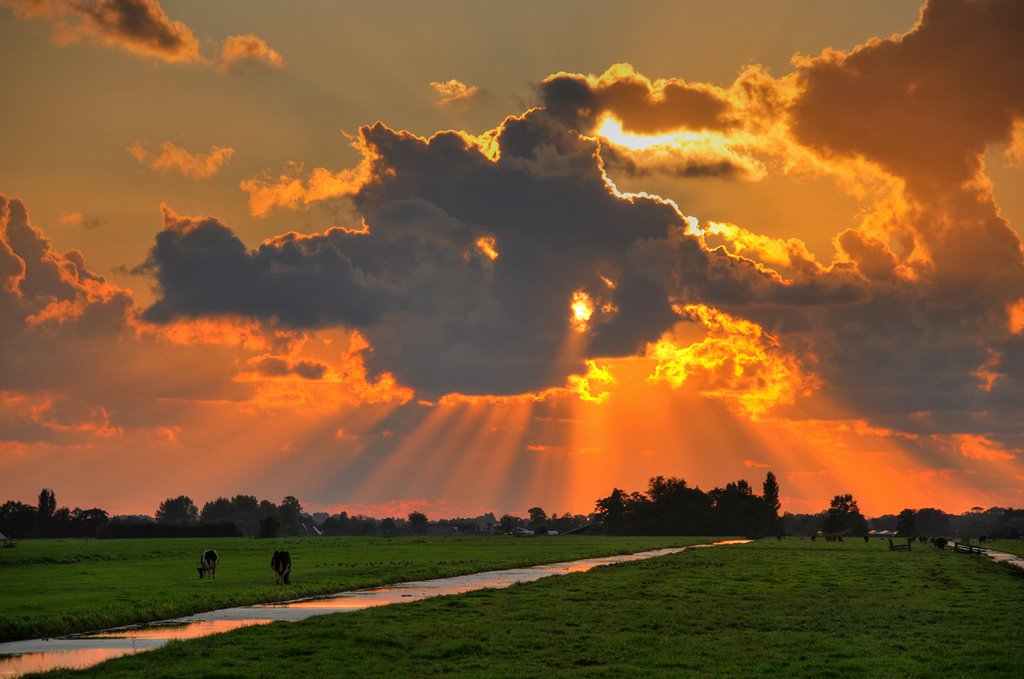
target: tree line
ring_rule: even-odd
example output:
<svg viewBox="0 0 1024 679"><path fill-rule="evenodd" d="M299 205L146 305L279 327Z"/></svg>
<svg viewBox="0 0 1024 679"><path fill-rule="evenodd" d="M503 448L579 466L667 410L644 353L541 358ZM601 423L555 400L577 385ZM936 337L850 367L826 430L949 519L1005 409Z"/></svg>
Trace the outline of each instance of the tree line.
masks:
<svg viewBox="0 0 1024 679"><path fill-rule="evenodd" d="M198 537L331 535L384 536L439 534L510 533L521 527L536 534L569 532L582 528L608 534L685 535L742 535L750 537L827 534L862 537L871 530L892 531L901 536L943 536L1016 538L1024 536L1024 509L975 507L957 516L933 508L911 509L866 520L852 494L835 495L827 509L815 514L780 514L779 484L772 471L767 472L759 496L744 478L706 492L676 477L651 477L646 491L628 493L615 487L608 496L597 500L593 514L547 513L539 506L531 507L524 518L505 513L499 520L490 512L477 517L430 520L423 512L413 511L404 518L392 517L381 519L361 515L306 513L297 498L288 495L279 503L242 494L206 502L201 508L185 494L162 501L153 515L110 516L106 510L58 507L54 490L42 488L35 506L16 501L0 504L0 532L11 538L48 537Z"/></svg>
<svg viewBox="0 0 1024 679"><path fill-rule="evenodd" d="M761 537L780 533L782 528L778 514L780 506L778 481L770 470L762 485L762 494L756 494L752 486L744 479L729 483L723 488L715 488L708 492L689 486L684 479L660 476L651 478L646 491L628 493L615 487L609 496L597 500L594 515L603 533L618 535L636 534L651 535L742 535L752 537Z"/></svg>
<svg viewBox="0 0 1024 679"><path fill-rule="evenodd" d="M977 506L961 514L951 514L935 508L903 509L899 514L888 514L865 520L851 495L835 496L829 509L815 514L785 514L782 520L785 532L790 535L843 534L853 536L864 536L870 531L892 531L899 537L936 536L978 537L987 536L994 538L1013 539L1024 537L1024 509L994 507L986 510Z"/></svg>
<svg viewBox="0 0 1024 679"><path fill-rule="evenodd" d="M214 537L253 536L272 537L304 534L311 531L308 517L295 497L287 496L278 504L249 495L237 495L230 499L222 497L204 504L201 510L188 495L169 498L160 503L153 517L142 515L111 516L103 509L58 508L54 491L45 487L39 494L37 506L9 500L0 506L0 532L11 538L43 537L48 538L79 537L119 538L136 537Z"/></svg>

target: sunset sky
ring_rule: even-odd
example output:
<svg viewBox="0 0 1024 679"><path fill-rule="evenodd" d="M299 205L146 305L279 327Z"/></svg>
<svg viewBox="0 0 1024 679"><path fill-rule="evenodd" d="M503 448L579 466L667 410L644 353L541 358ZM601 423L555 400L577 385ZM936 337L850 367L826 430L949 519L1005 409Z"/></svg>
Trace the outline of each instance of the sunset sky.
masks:
<svg viewBox="0 0 1024 679"><path fill-rule="evenodd" d="M0 0L0 460L0 498L34 503L40 487L54 488L60 505L104 508L113 513L152 513L163 498L186 494L198 502L243 493L275 500L294 494L307 510L438 518L510 511L587 512L614 487L640 491L655 474L678 476L706 490L745 477L758 489L768 468L778 476L784 512L820 511L836 493L853 493L868 516L922 507L1024 506L1024 3L1014 0L699 2L253 2L249 0Z"/></svg>

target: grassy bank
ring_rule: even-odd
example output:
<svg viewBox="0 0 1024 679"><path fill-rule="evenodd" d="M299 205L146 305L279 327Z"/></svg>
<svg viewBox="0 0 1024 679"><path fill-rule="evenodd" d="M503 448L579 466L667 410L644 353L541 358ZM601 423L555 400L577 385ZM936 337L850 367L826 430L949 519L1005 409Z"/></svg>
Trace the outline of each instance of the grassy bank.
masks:
<svg viewBox="0 0 1024 679"><path fill-rule="evenodd" d="M1024 672L1017 639L1024 621L1024 574L983 558L926 548L891 553L882 542L829 543L789 539L690 551L653 560L542 580L528 585L247 629L194 641L172 643L161 650L116 660L85 672L91 676L118 677L266 676L343 675L352 677L449 675L498 677L575 676L1021 676Z"/></svg>
<svg viewBox="0 0 1024 679"><path fill-rule="evenodd" d="M980 545L984 547L1020 556L1024 556L1024 540L1013 540L1008 539L1004 540L997 540Z"/></svg>
<svg viewBox="0 0 1024 679"><path fill-rule="evenodd" d="M23 540L13 549L0 549L0 641L49 636L172 617L223 607L271 601L423 579L699 542L707 538L655 538L563 537L515 539L502 536L446 538L323 538L260 540L248 538L101 540ZM293 584L285 588L276 586L269 562L274 549L289 549L293 560ZM196 570L201 552L211 547L220 553L220 566L215 580L199 580Z"/></svg>

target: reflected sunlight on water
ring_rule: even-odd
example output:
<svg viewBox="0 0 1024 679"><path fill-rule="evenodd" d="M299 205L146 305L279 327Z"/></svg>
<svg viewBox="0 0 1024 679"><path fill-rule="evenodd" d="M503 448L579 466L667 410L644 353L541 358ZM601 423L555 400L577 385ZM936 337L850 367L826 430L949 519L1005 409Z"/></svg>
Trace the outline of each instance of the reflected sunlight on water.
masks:
<svg viewBox="0 0 1024 679"><path fill-rule="evenodd" d="M58 668L81 669L118 657L147 650L149 648L107 648L103 649L91 648L85 649L30 653L6 657L0 657L0 677L15 677L30 673L50 671Z"/></svg>

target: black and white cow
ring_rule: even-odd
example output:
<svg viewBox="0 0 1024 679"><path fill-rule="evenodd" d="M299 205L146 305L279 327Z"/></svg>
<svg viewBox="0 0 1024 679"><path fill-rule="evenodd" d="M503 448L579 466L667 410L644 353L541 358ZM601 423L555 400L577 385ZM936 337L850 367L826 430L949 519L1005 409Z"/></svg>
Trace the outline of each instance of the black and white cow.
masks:
<svg viewBox="0 0 1024 679"><path fill-rule="evenodd" d="M291 563L290 552L282 550L280 551L275 551L271 561L271 567L276 573L278 585L286 584L290 584Z"/></svg>
<svg viewBox="0 0 1024 679"><path fill-rule="evenodd" d="M207 550L201 555L200 564L197 570L201 580L205 574L209 573L211 579L215 579L215 572L219 562L218 554L215 550Z"/></svg>

